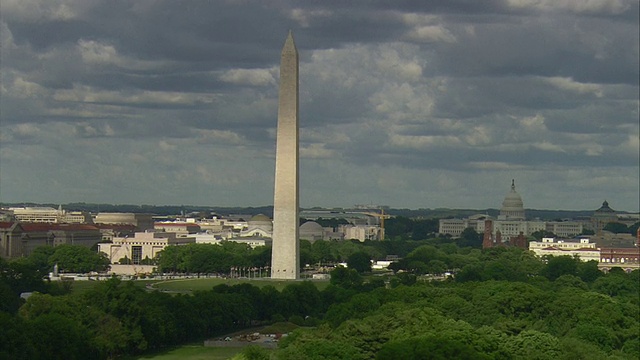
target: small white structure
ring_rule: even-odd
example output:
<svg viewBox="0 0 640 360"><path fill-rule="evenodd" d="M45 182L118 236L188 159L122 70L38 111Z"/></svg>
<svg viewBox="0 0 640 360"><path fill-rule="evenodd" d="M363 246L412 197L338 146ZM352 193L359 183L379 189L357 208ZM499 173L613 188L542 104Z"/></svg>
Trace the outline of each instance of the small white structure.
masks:
<svg viewBox="0 0 640 360"><path fill-rule="evenodd" d="M374 270L379 270L388 269L389 265L394 261L386 260L379 260L374 262L373 261L372 268Z"/></svg>

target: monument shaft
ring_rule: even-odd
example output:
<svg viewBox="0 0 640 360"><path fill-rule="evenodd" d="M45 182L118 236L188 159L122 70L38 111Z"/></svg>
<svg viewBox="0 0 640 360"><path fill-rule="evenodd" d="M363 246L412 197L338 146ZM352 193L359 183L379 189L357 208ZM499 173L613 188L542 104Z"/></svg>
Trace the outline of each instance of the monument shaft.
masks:
<svg viewBox="0 0 640 360"><path fill-rule="evenodd" d="M299 279L299 220L298 213L299 209L298 192L299 177L298 173L299 163L298 158L299 150L298 132L299 134L298 116L299 110L298 92L299 83L298 68L299 64L297 51L290 31L285 43L281 55L278 116L276 148L276 162L274 200L273 235L271 277L281 279Z"/></svg>

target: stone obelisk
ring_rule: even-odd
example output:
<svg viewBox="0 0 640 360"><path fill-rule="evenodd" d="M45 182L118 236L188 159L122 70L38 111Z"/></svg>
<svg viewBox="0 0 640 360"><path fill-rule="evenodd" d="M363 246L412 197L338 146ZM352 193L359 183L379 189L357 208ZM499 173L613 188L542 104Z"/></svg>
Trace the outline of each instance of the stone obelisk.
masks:
<svg viewBox="0 0 640 360"><path fill-rule="evenodd" d="M299 209L298 190L299 177L298 173L299 163L298 159L299 149L298 135L299 131L298 119L299 107L299 77L298 70L299 66L298 55L291 32L288 33L281 55L278 118L276 148L276 162L274 200L273 235L271 277L278 279L299 279L299 220L298 213Z"/></svg>

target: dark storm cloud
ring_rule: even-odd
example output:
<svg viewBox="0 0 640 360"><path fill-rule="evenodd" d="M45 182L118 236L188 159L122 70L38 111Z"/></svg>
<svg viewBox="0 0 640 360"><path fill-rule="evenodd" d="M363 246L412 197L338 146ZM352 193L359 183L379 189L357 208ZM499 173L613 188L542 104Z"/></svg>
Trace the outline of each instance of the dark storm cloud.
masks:
<svg viewBox="0 0 640 360"><path fill-rule="evenodd" d="M630 0L358 1L188 1L4 0L1 5L2 73L1 121L3 193L22 199L39 186L21 187L21 178L39 179L40 162L73 161L92 164L87 171L107 189L120 190L109 176L121 174L117 182L130 182L132 191L120 197L152 202L227 201L230 205L270 203L277 106L278 63L285 34L292 28L300 54L301 154L310 172L304 178L337 183L334 198L312 192L319 187L307 187L308 197L329 202L360 201L353 195L397 199L404 206L450 206L442 202L455 196L454 183L468 188L470 204L496 203L480 196L495 177L530 177L538 190L551 194L568 192L572 187L552 188L545 180L562 168L566 185L573 181L595 194L617 191L629 210L638 206L627 199L636 197L638 163L638 2ZM54 188L60 194L91 194L92 184L86 183L80 192L64 187L73 180L47 165L47 169L60 185ZM148 178L154 178L154 187L179 189L171 198L153 199L167 192L148 190ZM422 204L414 194L430 193L438 204ZM193 198L191 188L214 194L207 199ZM160 167L147 161L148 155L161 162ZM424 181L434 188L425 191Z"/></svg>

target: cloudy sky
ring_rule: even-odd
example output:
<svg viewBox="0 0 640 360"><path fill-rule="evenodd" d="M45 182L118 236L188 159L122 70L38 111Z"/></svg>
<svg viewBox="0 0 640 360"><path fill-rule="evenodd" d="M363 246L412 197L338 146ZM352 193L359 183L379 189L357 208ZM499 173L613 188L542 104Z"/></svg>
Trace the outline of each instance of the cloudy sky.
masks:
<svg viewBox="0 0 640 360"><path fill-rule="evenodd" d="M287 1L1 0L0 202L101 202L127 204L181 204L223 206L272 205L280 50L291 28L300 54L300 126L301 206L349 207L355 204L377 204L400 208L499 208L513 178L527 208L546 209L596 209L606 199L615 210L639 211L639 8L637 0L348 1Z"/></svg>

